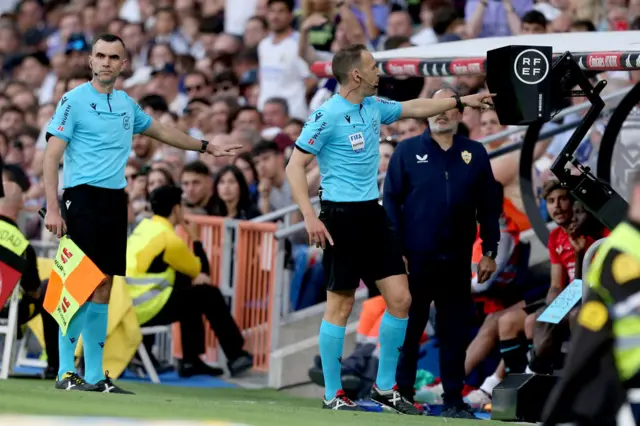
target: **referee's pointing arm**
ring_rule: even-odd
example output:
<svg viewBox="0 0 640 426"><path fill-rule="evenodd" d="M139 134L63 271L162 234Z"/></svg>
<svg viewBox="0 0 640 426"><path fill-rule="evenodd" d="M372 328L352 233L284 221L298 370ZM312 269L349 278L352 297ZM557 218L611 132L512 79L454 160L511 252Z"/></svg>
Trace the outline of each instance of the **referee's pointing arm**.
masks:
<svg viewBox="0 0 640 426"><path fill-rule="evenodd" d="M94 76L92 81L65 94L59 103L47 129L47 142L43 163L43 174L47 207L45 227L60 238L66 231L66 225L60 213L58 197L58 168L60 161L68 146L72 145L72 154L65 160L65 189L73 183L66 181L67 177L76 184L90 184L99 187L125 186L123 167L130 150L133 134L142 133L166 144L185 150L207 152L216 156L233 156L242 145L221 145L193 138L175 128L166 126L152 119L125 93L113 90L115 82L126 62L124 42L115 35L99 36L93 45L89 63ZM108 158L98 161L101 155L117 157L112 161ZM101 148L109 152L99 152Z"/></svg>
<svg viewBox="0 0 640 426"><path fill-rule="evenodd" d="M339 156L340 144L358 144L359 140L345 140L348 138L361 136L363 147L372 143L378 144L379 134L379 125L369 124L374 134L367 131L359 132L356 124L365 124L365 118L362 114L362 109L368 97L373 96L377 90L380 73L375 60L370 52L363 46L356 45L343 50L340 54L335 56L332 63L332 71L342 86L341 93L346 101L356 105L360 104L360 116L345 115L332 106L325 105L312 113L304 127L287 166L287 174L290 184L294 201L298 204L303 216L311 244L324 247L327 239L333 246L333 240L323 223L317 218L309 197L305 171L306 167L323 149L332 151L324 157ZM427 118L455 108L462 110L465 106L476 108L488 107L487 101L495 95L485 93L461 97L457 96L445 99L416 99L400 103L377 98L377 108L380 112L379 120L381 124L389 124L401 118ZM320 168L322 177L335 173L327 165L327 160ZM345 129L344 120L348 120L346 124L353 125L353 129ZM329 141L330 135L341 140ZM372 117L366 117L368 122Z"/></svg>

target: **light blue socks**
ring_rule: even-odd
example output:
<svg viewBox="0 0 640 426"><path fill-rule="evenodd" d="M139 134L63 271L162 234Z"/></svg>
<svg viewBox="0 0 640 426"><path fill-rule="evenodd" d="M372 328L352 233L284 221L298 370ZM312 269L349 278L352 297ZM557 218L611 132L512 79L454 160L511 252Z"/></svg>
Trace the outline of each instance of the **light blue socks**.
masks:
<svg viewBox="0 0 640 426"><path fill-rule="evenodd" d="M76 372L74 360L77 343L85 324L87 308L87 304L83 304L72 318L68 327L66 336L63 336L62 331L59 329L59 363L58 380L61 380L63 375L68 372Z"/></svg>
<svg viewBox="0 0 640 426"><path fill-rule="evenodd" d="M88 305L85 325L82 333L83 337L83 346L85 362L85 379L88 383L93 384L105 379L103 368L103 352L106 339L108 322L108 304L99 304L87 301L86 305Z"/></svg>
<svg viewBox="0 0 640 426"><path fill-rule="evenodd" d="M325 383L325 399L328 401L334 398L337 392L342 389L341 376L341 368L345 331L345 327L332 324L323 320L320 328L319 341L319 346L322 365L322 369Z"/></svg>
<svg viewBox="0 0 640 426"><path fill-rule="evenodd" d="M381 323L379 332L380 354L376 384L378 388L383 391L391 390L396 383L396 371L399 357L405 338L406 330L408 322L408 318L397 318L385 311Z"/></svg>

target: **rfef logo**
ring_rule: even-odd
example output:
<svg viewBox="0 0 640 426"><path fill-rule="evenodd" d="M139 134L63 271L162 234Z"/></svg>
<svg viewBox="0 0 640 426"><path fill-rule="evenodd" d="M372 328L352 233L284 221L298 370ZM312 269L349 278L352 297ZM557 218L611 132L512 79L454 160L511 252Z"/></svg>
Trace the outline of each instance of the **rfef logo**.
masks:
<svg viewBox="0 0 640 426"><path fill-rule="evenodd" d="M540 51L536 49L526 49L518 54L514 62L514 72L516 76L522 83L530 85L535 85L544 81L548 74L550 69L549 61L545 55Z"/></svg>

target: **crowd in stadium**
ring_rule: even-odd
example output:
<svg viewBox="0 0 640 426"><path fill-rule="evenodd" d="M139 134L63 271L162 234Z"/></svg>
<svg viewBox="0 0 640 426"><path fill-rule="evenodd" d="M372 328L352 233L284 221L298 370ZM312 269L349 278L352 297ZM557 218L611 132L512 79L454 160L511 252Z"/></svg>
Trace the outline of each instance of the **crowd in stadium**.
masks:
<svg viewBox="0 0 640 426"><path fill-rule="evenodd" d="M352 44L365 44L372 52L483 37L580 31L622 31L640 28L640 0L623 0L319 0L3 0L0 5L0 155L4 161L3 178L17 183L23 192L24 206L19 222L29 239L55 242L55 237L43 228L37 211L45 206L42 163L47 125L65 93L93 78L87 63L93 37L104 32L120 36L126 44L128 62L115 87L126 91L152 118L181 129L196 138L244 146L236 157L218 157L175 149L143 135L135 135L126 172L131 229L152 213L148 197L154 189L171 183L180 186L189 213L249 220L294 204L285 173L286 162L309 114L339 90L334 78L319 78L310 72L310 65L319 60L330 60L335 51ZM471 375L497 347L503 356L469 386L467 400L476 409L490 404L491 391L507 372L553 372L569 329L569 323L547 328L534 324L540 309L581 272L581 260L590 244L605 233L553 178L549 168L570 137L572 129L538 144L535 155L536 184L543 214L557 225L548 242L551 274L542 280L530 277L520 233L531 228L523 207L518 174L519 150L491 159L494 176L502 187L504 199L497 273L486 283L472 282L477 309L478 332L467 351L466 373ZM294 271L290 299L294 311L323 302L321 264L309 260L318 255L303 233L292 235L288 267ZM404 78L381 77L377 95L399 101L430 96L445 85L454 87L462 96L486 90L483 76ZM404 140L429 130L427 121L405 119L381 128L379 173L384 176L395 147ZM466 109L457 131L477 141L506 130L493 110ZM375 358L377 320L385 308L375 296L366 303L358 331L361 343L351 357ZM583 164L594 165L606 120L600 119L582 142L577 155ZM640 71L600 73L594 79L606 78L617 88L640 82ZM361 377L354 389L367 385L363 364L345 362L344 374ZM306 172L311 197L320 190L320 171L313 162ZM522 131L485 145L489 152L522 138ZM417 390L431 392L430 402L441 397L442 390L435 381ZM303 219L296 212L287 219L290 225ZM580 112L564 118L566 123L580 119ZM586 101L581 98L572 98L574 105ZM434 337L432 329L424 340Z"/></svg>

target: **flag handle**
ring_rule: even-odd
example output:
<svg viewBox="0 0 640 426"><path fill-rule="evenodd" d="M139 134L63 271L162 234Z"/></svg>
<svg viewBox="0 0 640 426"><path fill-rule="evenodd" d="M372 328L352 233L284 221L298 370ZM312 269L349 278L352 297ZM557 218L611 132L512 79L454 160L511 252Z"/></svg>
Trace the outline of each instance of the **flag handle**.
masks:
<svg viewBox="0 0 640 426"><path fill-rule="evenodd" d="M47 212L47 209L43 207L38 212L39 216L44 220L45 217ZM62 236L63 236L67 233L63 233Z"/></svg>

